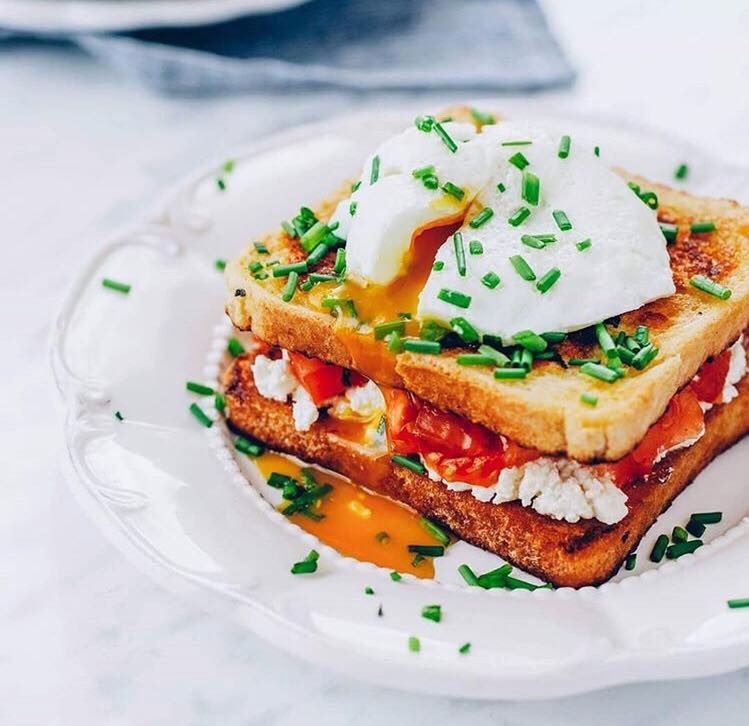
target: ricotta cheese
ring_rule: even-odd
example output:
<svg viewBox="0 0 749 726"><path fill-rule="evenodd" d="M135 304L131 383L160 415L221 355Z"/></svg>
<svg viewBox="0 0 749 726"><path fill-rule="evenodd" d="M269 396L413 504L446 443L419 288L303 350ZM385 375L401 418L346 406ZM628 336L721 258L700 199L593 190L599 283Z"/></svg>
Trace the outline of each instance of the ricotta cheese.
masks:
<svg viewBox="0 0 749 726"><path fill-rule="evenodd" d="M363 386L352 386L347 388L343 396L337 398L330 411L331 415L343 419L352 419L369 420L380 417L384 412L385 401L379 386L370 380Z"/></svg>
<svg viewBox="0 0 749 726"><path fill-rule="evenodd" d="M735 385L746 375L747 367L746 352L743 345L743 334L731 348L731 356L728 371L724 385L721 402L728 403L738 396L738 391Z"/></svg>
<svg viewBox="0 0 749 726"><path fill-rule="evenodd" d="M303 386L298 385L292 393L293 408L293 417L296 430L302 432L308 431L312 425L319 417L319 411L308 391Z"/></svg>

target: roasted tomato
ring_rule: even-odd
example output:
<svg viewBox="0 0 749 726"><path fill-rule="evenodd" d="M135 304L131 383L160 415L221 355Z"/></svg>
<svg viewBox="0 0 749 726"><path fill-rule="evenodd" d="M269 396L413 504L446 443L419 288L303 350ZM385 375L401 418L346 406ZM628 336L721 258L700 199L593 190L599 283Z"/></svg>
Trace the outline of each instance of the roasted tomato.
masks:
<svg viewBox="0 0 749 726"><path fill-rule="evenodd" d="M719 355L703 364L691 384L692 389L699 400L708 403L716 403L721 402L722 393L731 361L731 350L727 349Z"/></svg>
<svg viewBox="0 0 749 726"><path fill-rule="evenodd" d="M308 391L314 402L318 406L328 399L344 392L346 386L344 373L345 369L337 365L325 363L318 359L308 357L300 353L289 351L289 360L293 373L304 388Z"/></svg>

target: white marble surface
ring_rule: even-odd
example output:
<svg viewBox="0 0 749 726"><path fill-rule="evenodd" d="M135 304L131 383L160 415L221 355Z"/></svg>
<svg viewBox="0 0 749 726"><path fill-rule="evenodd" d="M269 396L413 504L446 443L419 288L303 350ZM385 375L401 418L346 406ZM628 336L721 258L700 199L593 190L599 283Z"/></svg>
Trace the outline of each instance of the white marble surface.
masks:
<svg viewBox="0 0 749 726"><path fill-rule="evenodd" d="M49 326L64 290L83 258L101 243L103 235L139 212L145 202L203 160L222 157L233 146L286 125L400 98L328 93L282 97L248 96L210 101L159 98L121 81L80 54L58 49L0 48L0 207L4 224L0 273L1 372L4 388L0 451L3 470L0 516L0 724L293 724L470 723L537 724L664 724L702 721L743 722L749 705L749 671L697 681L629 686L559 701L523 704L509 702L483 703L405 695L336 677L279 652L242 629L155 586L107 543L71 498L61 473L62 448L57 397L50 377L46 348ZM749 5L733 2L545 0L550 16L582 75L574 92L535 98L535 103L560 103L649 123L685 137L729 162L749 165L749 52Z"/></svg>

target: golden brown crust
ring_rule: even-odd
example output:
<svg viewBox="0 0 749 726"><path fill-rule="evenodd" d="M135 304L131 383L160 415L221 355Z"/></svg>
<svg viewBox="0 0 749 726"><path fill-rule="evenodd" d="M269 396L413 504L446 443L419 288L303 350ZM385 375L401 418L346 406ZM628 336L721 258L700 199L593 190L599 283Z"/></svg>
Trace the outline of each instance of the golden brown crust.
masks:
<svg viewBox="0 0 749 726"><path fill-rule="evenodd" d="M659 197L659 219L679 225L678 241L668 247L677 293L622 316L621 327L630 334L638 324L647 324L661 353L643 373L628 369L627 378L610 385L582 376L576 368L565 370L552 361L538 364L527 379L520 381L496 381L487 370L456 365L455 352L438 356L404 353L398 356L394 374L388 370L378 383L399 385L445 409L451 410L545 453L565 454L582 461L599 459L616 460L630 451L664 410L669 400L696 372L705 360L729 346L749 322L749 210L731 201L699 198L633 177L644 189L655 190ZM258 283L247 271L247 266L256 256L252 249L228 265L225 279L232 296L237 287L245 290L245 297L230 297L226 310L238 329L252 328L259 337L281 346L316 356L346 367L357 367L349 348L337 333L329 313L280 300L281 281L269 279ZM732 288L733 296L724 302L688 286L693 274L705 274ZM583 332L571 336L561 347L563 358L599 356L595 342ZM281 231L264 239L273 254L285 261L298 258L299 250ZM320 218L328 218L338 201L349 194L348 183L317 208ZM714 221L719 231L706 235L689 235L689 226L693 221ZM586 391L598 395L599 405L593 409L580 403L580 395ZM364 332L364 345L383 346Z"/></svg>
<svg viewBox="0 0 749 726"><path fill-rule="evenodd" d="M574 524L553 520L515 502L497 505L478 501L468 492L451 492L443 485L390 463L386 455L374 456L365 448L351 443L327 432L323 423L314 424L308 433L299 433L294 428L289 405L262 398L254 388L249 357L240 357L225 373L228 418L232 426L278 449L326 466L377 492L409 505L424 515L442 522L463 539L497 554L519 567L559 586L579 587L599 584L612 577L658 516L710 461L749 431L749 380L745 379L738 385L740 396L729 404L716 406L706 415L706 434L692 446L672 453L660 462L648 480L641 479L627 488L629 515L619 523L609 526L595 520L585 520Z"/></svg>

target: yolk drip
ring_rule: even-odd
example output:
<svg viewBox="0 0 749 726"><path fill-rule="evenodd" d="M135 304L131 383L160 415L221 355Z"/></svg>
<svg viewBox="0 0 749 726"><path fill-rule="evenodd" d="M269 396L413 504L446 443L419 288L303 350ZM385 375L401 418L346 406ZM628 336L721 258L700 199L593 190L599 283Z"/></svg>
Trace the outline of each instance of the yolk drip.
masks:
<svg viewBox="0 0 749 726"><path fill-rule="evenodd" d="M420 524L420 515L385 497L370 493L350 482L337 476L315 470L318 481L331 484L335 489L321 500L315 511L325 517L318 522L298 514L291 515L290 520L342 554L360 560L400 572L408 572L420 578L430 579L434 577L434 567L430 558L426 558L415 567L412 563L414 555L406 550L409 544L435 545L435 542ZM301 481L300 467L285 457L272 453L265 453L255 461L265 479L273 472L278 472ZM381 536L383 532L387 533L387 539Z"/></svg>

